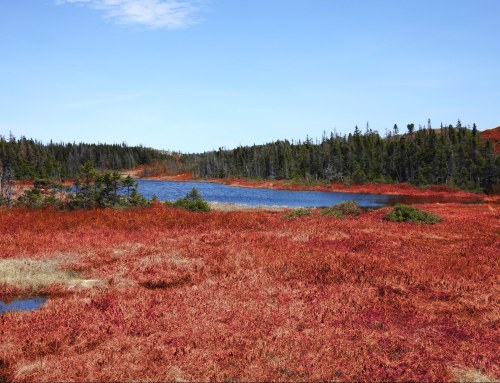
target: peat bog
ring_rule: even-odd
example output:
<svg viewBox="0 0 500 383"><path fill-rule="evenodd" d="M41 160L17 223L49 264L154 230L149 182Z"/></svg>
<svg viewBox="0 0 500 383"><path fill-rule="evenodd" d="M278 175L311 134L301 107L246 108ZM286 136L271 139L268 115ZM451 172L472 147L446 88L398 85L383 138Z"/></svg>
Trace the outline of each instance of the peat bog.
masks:
<svg viewBox="0 0 500 383"><path fill-rule="evenodd" d="M316 208L308 215L287 220L283 212L259 210L199 213L165 207L157 203L150 207L124 210L106 209L70 211L14 209L0 211L0 259L16 267L29 266L20 280L0 281L0 296L42 295L49 298L41 308L30 312L12 311L1 314L0 353L2 379L8 381L165 381L180 380L251 381L385 380L454 381L473 376L495 380L500 374L497 361L498 329L498 206L493 204L427 204L418 207L444 218L433 225L391 222L384 219L390 207L341 218L325 216Z"/></svg>

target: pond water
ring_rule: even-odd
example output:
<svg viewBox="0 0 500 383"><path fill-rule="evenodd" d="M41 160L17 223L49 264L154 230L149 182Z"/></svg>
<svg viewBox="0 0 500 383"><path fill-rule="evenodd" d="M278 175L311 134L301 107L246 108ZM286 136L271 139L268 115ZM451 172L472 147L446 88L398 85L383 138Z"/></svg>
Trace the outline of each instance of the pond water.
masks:
<svg viewBox="0 0 500 383"><path fill-rule="evenodd" d="M33 310L38 308L44 304L47 298L43 297L30 297L32 298L18 299L9 302L5 302L0 299L0 314L11 311L28 311Z"/></svg>
<svg viewBox="0 0 500 383"><path fill-rule="evenodd" d="M253 206L277 206L300 207L327 207L343 201L355 201L363 208L378 208L386 206L392 206L398 203L412 204L435 203L482 203L481 197L475 200L443 195L423 196L410 196L356 193L309 191L294 191L238 187L225 185L220 183L193 181L188 182L178 181L145 180L138 179L139 192L147 198L151 198L154 194L161 200L175 200L184 196L194 187L199 191L203 199L212 202L217 202L243 204Z"/></svg>
<svg viewBox="0 0 500 383"><path fill-rule="evenodd" d="M383 195L356 193L328 192L314 191L293 191L237 187L224 185L218 183L198 182L161 181L153 180L136 180L139 186L139 193L150 199L154 194L161 200L175 200L184 196L194 187L199 191L203 199L213 202L235 203L253 206L278 206L301 207L323 207L330 206L343 201L355 201L362 207L377 208L402 202L405 197L393 195Z"/></svg>

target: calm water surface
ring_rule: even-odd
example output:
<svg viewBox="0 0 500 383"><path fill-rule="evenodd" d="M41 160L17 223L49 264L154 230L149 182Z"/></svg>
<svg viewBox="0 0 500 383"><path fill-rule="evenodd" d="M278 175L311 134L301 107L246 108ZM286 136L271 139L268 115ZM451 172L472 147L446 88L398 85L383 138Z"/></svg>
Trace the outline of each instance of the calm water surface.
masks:
<svg viewBox="0 0 500 383"><path fill-rule="evenodd" d="M355 201L362 207L377 208L398 203L403 201L403 196L353 193L310 191L293 191L235 187L216 183L204 182L189 182L146 180L137 180L139 187L139 192L149 199L155 194L161 200L175 200L184 196L194 187L199 191L203 199L213 202L235 203L253 206L279 206L302 207L321 207L330 206L343 201Z"/></svg>
<svg viewBox="0 0 500 383"><path fill-rule="evenodd" d="M361 207L370 208L378 208L386 206L392 206L398 203L412 204L435 203L480 203L483 199L466 199L444 195L424 196L411 196L353 193L310 191L293 191L238 187L225 185L217 183L193 181L189 182L174 181L144 180L137 180L139 187L139 193L150 199L154 194L161 200L175 200L185 196L194 186L205 200L213 202L235 203L253 206L278 206L301 207L324 207L333 205L343 201L356 201Z"/></svg>

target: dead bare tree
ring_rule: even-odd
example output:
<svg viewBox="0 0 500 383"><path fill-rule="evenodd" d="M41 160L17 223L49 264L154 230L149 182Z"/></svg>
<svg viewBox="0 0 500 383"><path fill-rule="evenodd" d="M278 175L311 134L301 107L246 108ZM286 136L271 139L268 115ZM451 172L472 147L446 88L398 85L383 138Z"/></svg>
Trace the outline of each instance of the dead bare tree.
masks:
<svg viewBox="0 0 500 383"><path fill-rule="evenodd" d="M0 205L5 205L10 208L12 200L13 186L14 172L10 161L4 166L0 163Z"/></svg>

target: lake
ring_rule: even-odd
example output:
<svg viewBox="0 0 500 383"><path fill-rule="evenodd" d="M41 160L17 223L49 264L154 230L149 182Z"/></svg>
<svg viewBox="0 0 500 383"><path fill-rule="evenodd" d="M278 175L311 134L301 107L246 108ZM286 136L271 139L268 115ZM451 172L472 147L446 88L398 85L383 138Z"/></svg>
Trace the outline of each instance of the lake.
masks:
<svg viewBox="0 0 500 383"><path fill-rule="evenodd" d="M404 197L395 195L383 195L356 193L328 192L314 191L293 191L237 187L208 182L191 182L144 180L137 180L139 187L139 193L150 199L154 194L161 200L175 200L184 196L194 187L199 191L203 199L213 202L218 202L242 204L253 206L278 206L301 207L324 207L333 205L343 201L356 201L361 207L376 208L395 204L404 201Z"/></svg>

